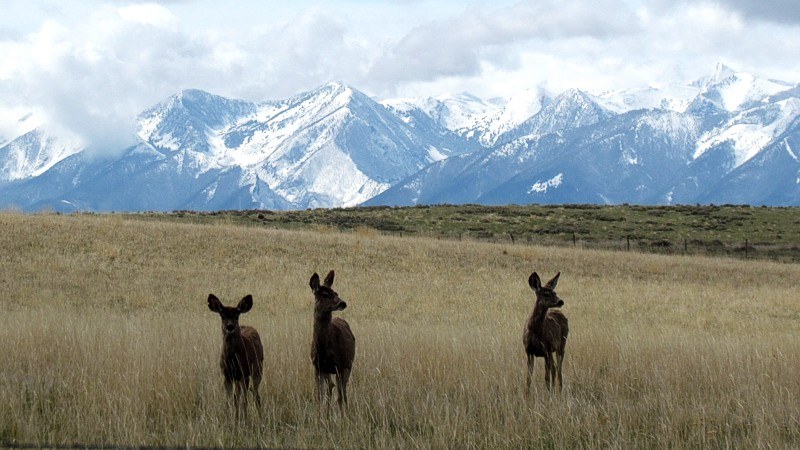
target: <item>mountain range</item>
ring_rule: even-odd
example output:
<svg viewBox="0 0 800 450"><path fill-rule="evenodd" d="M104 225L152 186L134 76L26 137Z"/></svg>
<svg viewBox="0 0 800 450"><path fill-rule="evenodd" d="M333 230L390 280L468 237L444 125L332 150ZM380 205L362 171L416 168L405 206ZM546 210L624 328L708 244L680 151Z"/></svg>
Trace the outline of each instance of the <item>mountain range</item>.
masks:
<svg viewBox="0 0 800 450"><path fill-rule="evenodd" d="M374 99L343 83L333 82L284 100L259 103L226 98L198 90L184 90L142 112L136 119L135 143L125 148L90 151L73 134L56 129L33 113L20 117L11 136L0 136L0 207L26 210L87 211L149 211L243 209L296 209L366 205L406 205L448 203L515 204L543 203L662 204L728 203L762 205L800 205L800 86L735 71L721 64L706 76L685 85L653 86L597 93L571 89L554 96L538 89L526 90L508 99L481 99L468 93L427 98Z"/></svg>

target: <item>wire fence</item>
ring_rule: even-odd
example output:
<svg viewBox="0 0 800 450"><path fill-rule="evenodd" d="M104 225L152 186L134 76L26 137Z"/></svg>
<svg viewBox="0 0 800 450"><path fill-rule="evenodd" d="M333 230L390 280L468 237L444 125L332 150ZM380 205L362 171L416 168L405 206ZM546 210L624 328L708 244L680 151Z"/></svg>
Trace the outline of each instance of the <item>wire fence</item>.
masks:
<svg viewBox="0 0 800 450"><path fill-rule="evenodd" d="M686 238L682 239L670 239L666 238L650 239L627 236L623 238L616 237L588 236L575 234L554 236L543 236L538 234L510 233L477 236L463 233L411 232L381 231L382 235L402 237L423 237L441 240L485 242L500 244L523 245L536 245L583 248L590 249L676 255L728 257L741 259L768 260L783 262L800 262L800 245L793 243L786 243L753 241L747 238L740 241L725 241L717 239Z"/></svg>

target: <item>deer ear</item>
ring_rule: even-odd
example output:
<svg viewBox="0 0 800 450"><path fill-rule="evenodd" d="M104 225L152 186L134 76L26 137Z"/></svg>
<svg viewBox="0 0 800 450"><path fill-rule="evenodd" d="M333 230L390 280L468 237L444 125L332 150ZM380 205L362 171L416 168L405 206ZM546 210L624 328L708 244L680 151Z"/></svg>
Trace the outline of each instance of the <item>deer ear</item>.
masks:
<svg viewBox="0 0 800 450"><path fill-rule="evenodd" d="M253 299L252 295L248 294L240 300L239 304L237 305L237 309L238 309L240 313L245 313L249 311L252 307L253 305Z"/></svg>
<svg viewBox="0 0 800 450"><path fill-rule="evenodd" d="M331 288L333 284L335 275L334 270L331 270L327 275L324 281L324 286Z"/></svg>
<svg viewBox="0 0 800 450"><path fill-rule="evenodd" d="M320 285L320 279L318 274L314 273L311 278L309 284L311 290L315 292L319 289Z"/></svg>
<svg viewBox="0 0 800 450"><path fill-rule="evenodd" d="M538 274L534 271L530 276L528 281L530 286L532 290L537 291L541 289L542 285L541 286L541 281Z"/></svg>
<svg viewBox="0 0 800 450"><path fill-rule="evenodd" d="M559 272L544 286L550 289L555 289L556 286L560 275L560 272Z"/></svg>
<svg viewBox="0 0 800 450"><path fill-rule="evenodd" d="M208 299L208 306L210 310L217 313L221 311L223 307L223 306L220 300L213 294L209 294Z"/></svg>

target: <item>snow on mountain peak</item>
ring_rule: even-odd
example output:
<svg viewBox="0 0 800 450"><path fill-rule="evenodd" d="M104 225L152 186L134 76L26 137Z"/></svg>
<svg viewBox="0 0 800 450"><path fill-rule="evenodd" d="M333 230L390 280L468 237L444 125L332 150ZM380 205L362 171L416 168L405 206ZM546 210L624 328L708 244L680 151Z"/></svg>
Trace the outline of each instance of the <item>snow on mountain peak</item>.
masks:
<svg viewBox="0 0 800 450"><path fill-rule="evenodd" d="M344 106L351 102L356 96L365 96L364 94L344 83L336 81L330 81L299 96L292 98L302 98L302 101L306 101L315 97L320 102L335 102L340 107Z"/></svg>
<svg viewBox="0 0 800 450"><path fill-rule="evenodd" d="M64 159L83 150L83 145L79 138L68 133L64 135L56 135L45 131L40 128L36 128L20 136L4 146L0 147L0 183L34 177L42 174Z"/></svg>
<svg viewBox="0 0 800 450"><path fill-rule="evenodd" d="M540 89L526 89L517 93L510 98L503 108L494 131L498 134L504 132L530 118L537 114L542 108L547 98L546 94Z"/></svg>
<svg viewBox="0 0 800 450"><path fill-rule="evenodd" d="M208 136L224 128L255 115L258 109L257 104L241 100L230 99L195 89L186 89L168 98L140 114L138 118L138 137L158 149L171 152L182 150L190 150L203 152L208 150Z"/></svg>
<svg viewBox="0 0 800 450"><path fill-rule="evenodd" d="M546 94L539 88L521 90L508 99L483 100L470 93L464 93L427 98L410 98L386 99L380 103L409 120L415 110L420 111L445 128L462 136L473 142L477 141L484 146L495 145L500 136L524 122L539 112L548 99Z"/></svg>
<svg viewBox="0 0 800 450"><path fill-rule="evenodd" d="M572 88L555 97L551 103L547 107L548 110L553 112L553 115L564 116L565 114L571 116L585 116L589 111L593 115L603 115L609 113L595 97L582 90L576 88Z"/></svg>
<svg viewBox="0 0 800 450"><path fill-rule="evenodd" d="M780 135L800 117L800 99L793 97L778 102L740 112L722 127L715 128L700 138L693 157L696 159L713 147L727 144L731 144L733 155L733 168L738 167L751 159Z"/></svg>
<svg viewBox="0 0 800 450"><path fill-rule="evenodd" d="M718 64L713 73L696 81L692 85L701 89L700 95L724 111L735 112L752 107L765 101L772 96L791 88L790 84L779 81L765 79L746 72L736 72L724 65Z"/></svg>
<svg viewBox="0 0 800 450"><path fill-rule="evenodd" d="M594 97L605 108L619 114L635 110L648 109L663 109L678 112L684 112L693 99L697 96L700 90L692 86L670 85L659 87L651 85L645 88L622 89L602 92Z"/></svg>
<svg viewBox="0 0 800 450"><path fill-rule="evenodd" d="M423 98L419 97L386 99L380 102L385 106L401 114L407 114L416 109L430 117L437 123L449 130L457 132L463 132L474 129L486 116L499 110L500 106L483 100L469 93L450 94L429 98Z"/></svg>
<svg viewBox="0 0 800 450"><path fill-rule="evenodd" d="M43 114L33 112L19 108L12 108L8 109L0 109L0 146L4 145L25 134L45 125L46 120Z"/></svg>
<svg viewBox="0 0 800 450"><path fill-rule="evenodd" d="M705 89L711 85L719 83L731 77L735 76L736 72L721 62L716 64L711 73L700 78L691 83L691 85L700 89Z"/></svg>

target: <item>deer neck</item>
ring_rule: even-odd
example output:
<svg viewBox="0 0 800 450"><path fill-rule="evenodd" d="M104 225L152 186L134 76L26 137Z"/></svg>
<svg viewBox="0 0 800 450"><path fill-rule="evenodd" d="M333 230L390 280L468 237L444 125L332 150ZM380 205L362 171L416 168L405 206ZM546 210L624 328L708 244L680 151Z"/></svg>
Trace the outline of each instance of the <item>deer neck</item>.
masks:
<svg viewBox="0 0 800 450"><path fill-rule="evenodd" d="M548 309L542 305L538 302L537 302L532 313L530 321L531 326L530 327L533 334L539 336L543 333L544 325Z"/></svg>
<svg viewBox="0 0 800 450"><path fill-rule="evenodd" d="M243 345L242 335L239 326L232 333L228 334L223 333L223 356L228 357L231 355L235 355Z"/></svg>
<svg viewBox="0 0 800 450"><path fill-rule="evenodd" d="M331 326L332 318L332 311L321 311L315 310L314 317L314 335L318 337L326 336Z"/></svg>

